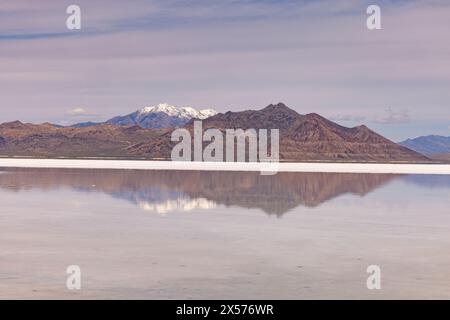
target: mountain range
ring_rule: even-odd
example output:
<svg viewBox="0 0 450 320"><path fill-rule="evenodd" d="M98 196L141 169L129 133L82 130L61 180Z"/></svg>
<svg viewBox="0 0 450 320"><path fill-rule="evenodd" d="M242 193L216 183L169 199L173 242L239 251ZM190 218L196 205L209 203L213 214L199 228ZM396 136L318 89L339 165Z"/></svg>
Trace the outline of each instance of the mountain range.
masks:
<svg viewBox="0 0 450 320"><path fill-rule="evenodd" d="M214 115L218 112L212 109L197 110L190 107L177 107L166 103L162 103L155 106L144 107L134 112L124 116L118 116L110 119L104 122L84 122L75 124L71 126L76 128L101 125L106 124L128 126L136 125L145 128L168 128L182 126L192 119L198 119L202 120Z"/></svg>
<svg viewBox="0 0 450 320"><path fill-rule="evenodd" d="M250 128L280 129L280 157L282 161L366 161L381 162L400 161L425 162L431 160L426 157L405 147L400 146L378 134L363 125L351 128L344 127L325 118L315 113L302 115L291 109L282 103L270 105L260 110L249 110L238 112L219 113L202 121L203 129L214 128L221 130L241 128L245 130ZM134 154L146 154L152 157L159 157L163 154L169 155L175 143L170 141L171 130L155 139L132 146L127 150ZM192 132L193 128L193 119L184 127Z"/></svg>
<svg viewBox="0 0 450 320"><path fill-rule="evenodd" d="M217 113L210 109L199 111L187 108L173 108L165 104L140 110L128 116L114 118L103 123L87 124L68 127L61 127L45 123L40 125L23 123L18 121L0 124L0 156L52 157L104 157L146 159L170 159L171 151L175 143L170 140L173 127L180 126L192 131L194 119L203 119L203 129L216 128L220 130L239 128L272 129L280 129L280 157L282 161L320 161L421 162L430 162L428 157L392 142L363 125L351 128L342 126L314 113L302 115L280 103L270 105L260 110L249 110L238 112ZM155 125L156 118L160 116L172 123L168 128L166 123ZM178 120L183 119L183 123Z"/></svg>

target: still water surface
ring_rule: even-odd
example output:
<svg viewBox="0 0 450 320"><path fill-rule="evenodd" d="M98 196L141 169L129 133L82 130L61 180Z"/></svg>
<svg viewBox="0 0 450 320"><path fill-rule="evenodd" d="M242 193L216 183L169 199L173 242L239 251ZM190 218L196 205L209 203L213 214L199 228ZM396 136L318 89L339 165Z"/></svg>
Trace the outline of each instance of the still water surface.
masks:
<svg viewBox="0 0 450 320"><path fill-rule="evenodd" d="M0 298L50 298L219 299L239 299L370 298L450 298L450 176L310 173L282 173L272 176L237 172L27 169L1 169L0 175ZM66 268L70 265L80 265L82 272L82 290L69 292L66 287ZM381 290L368 290L366 285L368 265L378 265L381 269Z"/></svg>

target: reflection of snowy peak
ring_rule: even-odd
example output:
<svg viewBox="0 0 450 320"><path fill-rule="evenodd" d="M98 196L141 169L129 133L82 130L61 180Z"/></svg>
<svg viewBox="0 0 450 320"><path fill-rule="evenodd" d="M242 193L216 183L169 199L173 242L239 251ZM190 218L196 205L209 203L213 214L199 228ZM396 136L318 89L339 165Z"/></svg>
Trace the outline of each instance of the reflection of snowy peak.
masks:
<svg viewBox="0 0 450 320"><path fill-rule="evenodd" d="M168 200L154 203L145 201L141 201L137 204L142 210L153 212L162 215L175 211L187 212L191 211L195 209L211 209L216 207L216 203L212 201L208 200L204 198L195 198L193 199L187 198L182 199Z"/></svg>
<svg viewBox="0 0 450 320"><path fill-rule="evenodd" d="M202 197L191 197L183 192L174 190L168 190L164 188L153 187L145 188L137 190L122 190L111 193L115 198L125 199L139 206L143 210L156 213L162 215L175 211L186 212L197 209L209 209L214 208L218 205L215 202Z"/></svg>

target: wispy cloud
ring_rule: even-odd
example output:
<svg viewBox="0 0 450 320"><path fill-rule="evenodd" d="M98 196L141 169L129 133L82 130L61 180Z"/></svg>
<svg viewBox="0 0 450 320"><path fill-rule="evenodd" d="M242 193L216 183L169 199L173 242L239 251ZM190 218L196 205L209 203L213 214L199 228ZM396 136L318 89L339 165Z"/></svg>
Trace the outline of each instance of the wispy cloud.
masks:
<svg viewBox="0 0 450 320"><path fill-rule="evenodd" d="M330 120L335 121L356 122L361 122L366 120L367 118L366 116L349 114L339 114L337 115L332 115L328 117Z"/></svg>
<svg viewBox="0 0 450 320"><path fill-rule="evenodd" d="M69 110L65 113L68 115L77 117L80 116L93 115L91 114L83 108L79 107L75 107L75 108Z"/></svg>
<svg viewBox="0 0 450 320"><path fill-rule="evenodd" d="M380 124L399 124L410 123L412 120L410 113L408 109L395 110L395 109L389 107L389 108L384 109L383 113L374 113L370 114L362 115L360 110L354 113L341 114L337 114L328 116L329 119L335 121L339 122L360 123L364 122Z"/></svg>
<svg viewBox="0 0 450 320"><path fill-rule="evenodd" d="M377 116L372 120L376 123L385 124L394 124L409 123L411 120L410 112L406 109L402 110L394 110L391 108L386 108L384 114Z"/></svg>
<svg viewBox="0 0 450 320"><path fill-rule="evenodd" d="M100 117L101 116L97 114L89 111L84 108L80 107L76 107L66 111L65 116L65 117L54 122L63 125L70 125L79 122L94 121L98 121Z"/></svg>

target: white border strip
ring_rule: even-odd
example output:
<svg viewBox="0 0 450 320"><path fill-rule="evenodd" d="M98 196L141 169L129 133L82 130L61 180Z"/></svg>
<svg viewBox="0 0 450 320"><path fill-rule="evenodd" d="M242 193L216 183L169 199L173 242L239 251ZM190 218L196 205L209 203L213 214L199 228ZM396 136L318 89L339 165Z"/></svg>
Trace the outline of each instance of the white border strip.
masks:
<svg viewBox="0 0 450 320"><path fill-rule="evenodd" d="M450 174L450 164L377 164L369 163L365 164L361 163L271 163L227 162L188 162L166 161L134 160L80 160L58 159L22 159L4 158L0 160L0 167L33 168L55 168L78 169L122 169L145 170L191 170L214 171L258 171L262 172L266 171L287 172L321 172L344 173L374 173L397 174Z"/></svg>

